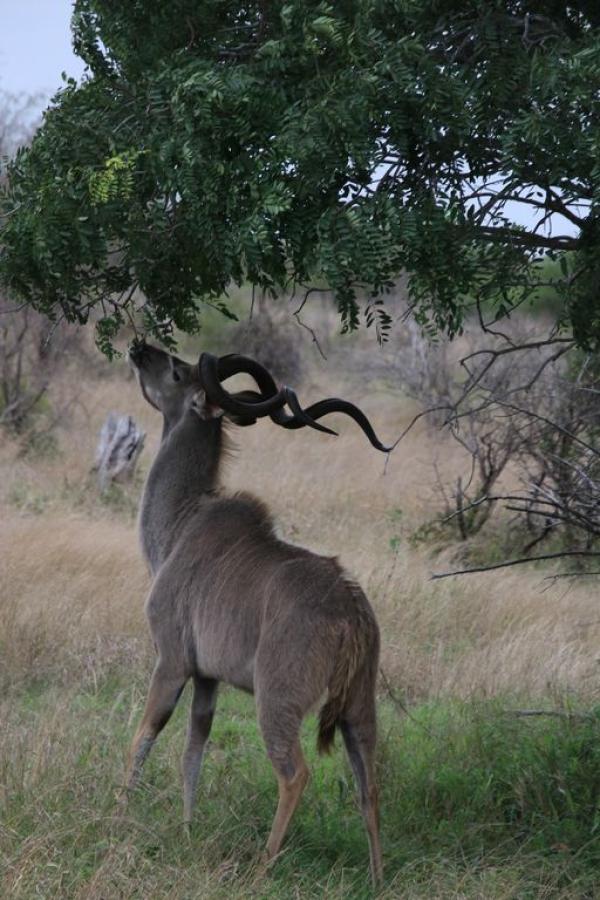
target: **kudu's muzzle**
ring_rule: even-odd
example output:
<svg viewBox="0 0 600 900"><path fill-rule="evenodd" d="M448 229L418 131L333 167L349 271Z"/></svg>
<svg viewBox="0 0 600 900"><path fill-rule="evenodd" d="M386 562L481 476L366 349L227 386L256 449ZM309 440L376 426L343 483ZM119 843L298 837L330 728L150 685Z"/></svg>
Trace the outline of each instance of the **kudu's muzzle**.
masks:
<svg viewBox="0 0 600 900"><path fill-rule="evenodd" d="M128 358L134 365L139 366L143 359L147 346L145 343L139 342L133 342L128 349Z"/></svg>

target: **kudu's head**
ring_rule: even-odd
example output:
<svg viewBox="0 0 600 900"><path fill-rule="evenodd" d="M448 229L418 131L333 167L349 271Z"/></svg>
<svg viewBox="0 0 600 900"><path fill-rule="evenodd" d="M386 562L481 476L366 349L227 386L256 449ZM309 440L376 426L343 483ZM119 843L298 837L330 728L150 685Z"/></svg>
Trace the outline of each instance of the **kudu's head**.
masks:
<svg viewBox="0 0 600 900"><path fill-rule="evenodd" d="M279 401L257 402L263 399L256 391L246 391L230 394L220 385L220 380L240 372L249 372L248 364L259 367L253 360L235 356L224 357L220 360L207 354L201 355L199 364L190 364L164 350L142 342L136 342L129 349L129 361L138 381L144 398L162 414L170 429L190 411L203 419L214 419L223 415L240 425L253 424L257 418L267 415L270 410L282 405ZM273 389L276 394L277 389L273 381ZM203 371L207 360L209 366ZM218 400L223 399L223 406Z"/></svg>
<svg viewBox="0 0 600 900"><path fill-rule="evenodd" d="M198 376L198 367L191 365L161 349L138 341L129 349L129 361L138 381L144 398L156 409L162 413L167 423L174 426L195 403L200 406L202 386Z"/></svg>
<svg viewBox="0 0 600 900"><path fill-rule="evenodd" d="M189 364L163 350L142 342L135 342L129 350L129 359L146 400L163 414L167 432L189 412L207 420L224 416L239 425L252 425L260 418L269 416L273 422L285 428L294 429L306 426L331 434L337 433L316 421L326 414L337 412L350 416L362 429L373 446L384 452L390 451L378 440L370 423L362 411L347 401L335 398L321 400L305 409L301 406L295 393L290 387L277 385L271 373L255 360L235 353L218 358L208 353L201 354L198 364ZM221 382L238 373L246 373L255 380L259 389L231 393L223 387Z"/></svg>

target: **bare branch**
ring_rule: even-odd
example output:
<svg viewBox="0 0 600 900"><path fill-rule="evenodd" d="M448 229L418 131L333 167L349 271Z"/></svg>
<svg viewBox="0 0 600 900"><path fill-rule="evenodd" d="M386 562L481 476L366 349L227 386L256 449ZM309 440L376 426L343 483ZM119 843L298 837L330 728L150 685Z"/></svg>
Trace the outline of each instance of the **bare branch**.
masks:
<svg viewBox="0 0 600 900"><path fill-rule="evenodd" d="M600 557L600 551L570 550L542 555L525 557L509 560L499 563L440 573L435 573L430 576L430 580L437 580L458 575L471 574L483 572L510 567L527 563L569 557Z"/></svg>
<svg viewBox="0 0 600 900"><path fill-rule="evenodd" d="M531 410L507 402L495 397L494 402L503 407L507 408L543 422L560 432L591 452L594 456L600 456L600 452L594 447L557 423L542 415Z"/></svg>
<svg viewBox="0 0 600 900"><path fill-rule="evenodd" d="M479 235L492 242L510 243L530 249L577 250L580 242L578 238L565 235L553 237L540 235L506 226L489 226L479 225L477 229Z"/></svg>
<svg viewBox="0 0 600 900"><path fill-rule="evenodd" d="M20 312L28 307L28 302L24 302L19 305L15 307L3 308L0 309L0 315L5 315L14 314Z"/></svg>
<svg viewBox="0 0 600 900"><path fill-rule="evenodd" d="M310 333L312 338L312 342L315 343L317 349L322 358L326 360L327 358L322 348L318 338L314 330L304 322L300 318L298 311L295 311L293 315L298 325L306 330Z"/></svg>

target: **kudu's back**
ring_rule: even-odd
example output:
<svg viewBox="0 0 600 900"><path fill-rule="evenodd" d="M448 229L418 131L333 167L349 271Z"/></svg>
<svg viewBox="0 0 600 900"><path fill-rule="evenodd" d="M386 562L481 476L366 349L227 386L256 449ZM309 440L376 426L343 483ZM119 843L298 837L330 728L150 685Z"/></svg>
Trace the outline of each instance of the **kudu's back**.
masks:
<svg viewBox="0 0 600 900"><path fill-rule="evenodd" d="M193 679L194 688L188 740L183 760L185 821L191 818L199 769L215 708L217 684L222 681L255 694L260 727L279 782L279 803L267 845L268 857L276 856L309 774L298 739L302 718L327 694L319 719L318 747L322 751L329 748L339 727L360 789L361 803L369 838L373 878L378 879L381 869L373 760L376 740L375 689L380 637L373 612L361 589L345 575L337 562L277 539L270 515L261 502L247 494L222 496L217 485L222 448L222 422L198 395L191 392L177 417L166 418L161 448L148 477L140 517L142 546L155 576L146 609L158 656L143 719L132 745L129 782L133 785L155 738L168 719L187 680ZM157 396L152 383L139 378L151 403Z"/></svg>

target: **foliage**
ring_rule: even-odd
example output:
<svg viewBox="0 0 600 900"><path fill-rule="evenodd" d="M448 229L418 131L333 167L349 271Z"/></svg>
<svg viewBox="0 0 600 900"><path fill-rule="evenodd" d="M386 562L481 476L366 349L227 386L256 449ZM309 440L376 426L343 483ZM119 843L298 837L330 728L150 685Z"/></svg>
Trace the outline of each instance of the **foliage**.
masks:
<svg viewBox="0 0 600 900"><path fill-rule="evenodd" d="M82 322L99 312L99 344L107 353L131 306L142 305L145 326L168 340L173 325L189 333L198 327L203 303L218 303L230 284L246 280L272 293L318 281L334 291L344 329L356 328L361 318L359 297L368 294L364 316L384 338L391 324L382 300L394 279L404 269L417 318L430 331L458 332L473 298L497 318L524 300L545 276L536 263L546 251L562 261L556 284L565 297L564 319L584 346L595 346L599 337L598 260L599 124L597 86L600 75L599 10L593 0L444 0L295 0L251 3L139 0L120 5L104 0L76 0L73 18L73 45L89 67L80 85L68 80L49 109L30 149L19 152L9 167L9 182L2 199L0 274L13 291L44 312ZM556 214L553 234L513 224L509 201L544 216Z"/></svg>

